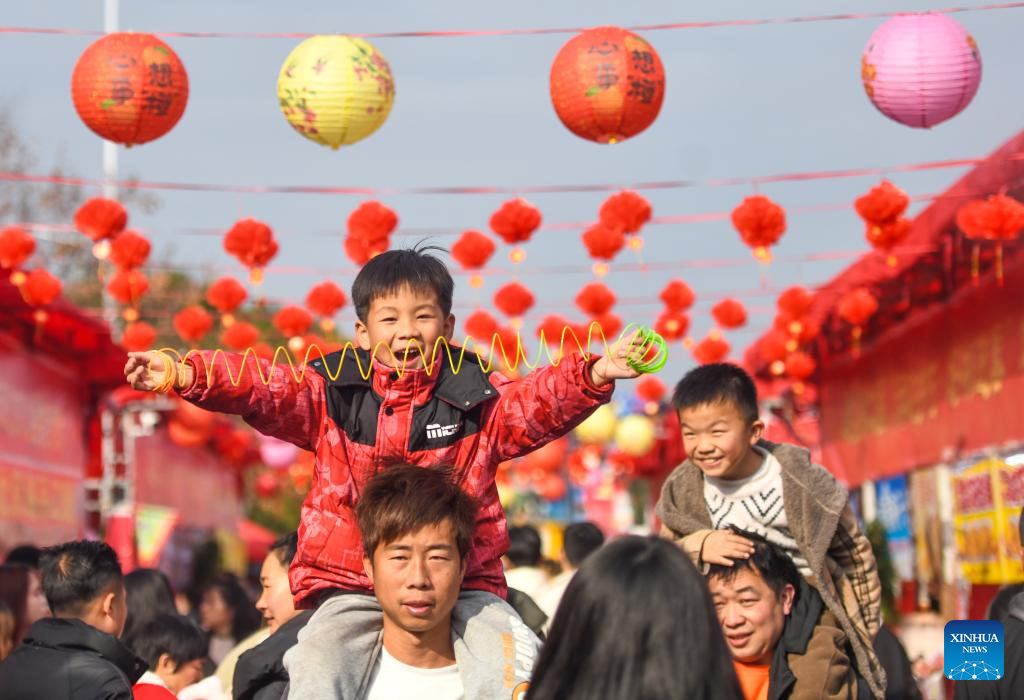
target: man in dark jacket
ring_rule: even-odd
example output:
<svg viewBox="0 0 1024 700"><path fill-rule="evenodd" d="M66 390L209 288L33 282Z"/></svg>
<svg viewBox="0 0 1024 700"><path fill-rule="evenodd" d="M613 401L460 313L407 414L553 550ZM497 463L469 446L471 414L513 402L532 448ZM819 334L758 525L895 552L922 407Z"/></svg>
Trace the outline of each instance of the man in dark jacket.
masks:
<svg viewBox="0 0 1024 700"><path fill-rule="evenodd" d="M122 572L115 552L103 542L73 541L44 550L41 558L42 586L54 617L41 619L31 626L24 641L0 666L0 700L132 700L132 686L146 670L146 665L117 640L123 628L127 613Z"/></svg>
<svg viewBox="0 0 1024 700"><path fill-rule="evenodd" d="M1024 593L1019 593L1010 601L1007 618L1004 624L1004 659L1005 673L1000 680L993 681L979 680L961 680L956 683L955 700L999 700L1024 698ZM1024 508L1018 524L1022 543L1024 543ZM1024 559L1024 546L1020 554Z"/></svg>

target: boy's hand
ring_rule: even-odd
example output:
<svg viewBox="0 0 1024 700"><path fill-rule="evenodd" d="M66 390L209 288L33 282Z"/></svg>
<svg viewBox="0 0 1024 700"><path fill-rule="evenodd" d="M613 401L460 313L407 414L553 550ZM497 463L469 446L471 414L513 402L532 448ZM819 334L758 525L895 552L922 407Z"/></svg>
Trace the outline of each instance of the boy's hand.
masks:
<svg viewBox="0 0 1024 700"><path fill-rule="evenodd" d="M154 351L128 352L128 360L125 366L124 373L128 384L136 390L153 391L162 386L167 386L170 373L175 372L176 376L173 388L180 389L186 388L192 384L194 377L194 371L191 364L186 363L182 368L168 356Z"/></svg>
<svg viewBox="0 0 1024 700"><path fill-rule="evenodd" d="M748 559L754 551L753 543L749 540L736 534L729 530L716 530L707 536L703 543L699 561L710 564L732 566L736 559Z"/></svg>
<svg viewBox="0 0 1024 700"><path fill-rule="evenodd" d="M591 367L591 381L597 387L603 386L617 379L630 379L638 377L642 374L629 365L627 361L631 359L638 363L642 363L647 349L639 333L634 333L629 337L620 339L612 348L611 352L597 360Z"/></svg>

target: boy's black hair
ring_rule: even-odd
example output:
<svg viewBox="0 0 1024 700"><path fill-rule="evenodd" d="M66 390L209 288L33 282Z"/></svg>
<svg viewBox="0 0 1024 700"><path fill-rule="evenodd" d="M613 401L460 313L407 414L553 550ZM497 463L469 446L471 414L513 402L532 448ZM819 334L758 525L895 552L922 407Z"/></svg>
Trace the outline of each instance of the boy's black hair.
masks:
<svg viewBox="0 0 1024 700"><path fill-rule="evenodd" d="M143 627L135 638L132 650L147 663L148 669L155 672L160 658L164 654L168 654L175 666L174 671L178 671L183 664L199 659L206 659L208 647L206 634L187 618L180 615L162 614L152 620Z"/></svg>
<svg viewBox="0 0 1024 700"><path fill-rule="evenodd" d="M287 569L291 564L297 552L297 532L293 531L278 538L271 546L269 551L275 555L283 566Z"/></svg>
<svg viewBox="0 0 1024 700"><path fill-rule="evenodd" d="M64 543L43 549L40 558L43 590L51 611L56 615L64 614L74 616L82 614L90 603L103 594L115 583L120 584L123 580L122 570L115 551L105 542L80 540Z"/></svg>
<svg viewBox="0 0 1024 700"><path fill-rule="evenodd" d="M706 575L708 579L716 578L726 582L733 580L741 571L750 570L758 574L779 599L787 584L792 585L795 592L799 590L800 574L792 560L781 548L756 534L730 526L733 533L748 539L753 543L754 551L751 557L735 559L732 566L711 564Z"/></svg>
<svg viewBox="0 0 1024 700"><path fill-rule="evenodd" d="M508 529L510 544L507 555L514 566L538 566L542 558L541 547L541 538L537 529L530 525L513 526Z"/></svg>
<svg viewBox="0 0 1024 700"><path fill-rule="evenodd" d="M605 540L603 532L593 522L585 521L568 525L564 530L563 541L563 547L567 560L571 566L578 568L587 557L602 546Z"/></svg>
<svg viewBox="0 0 1024 700"><path fill-rule="evenodd" d="M389 250L374 257L362 267L352 285L352 298L358 318L365 323L372 301L382 296L397 292L406 286L415 292L436 294L437 300L445 317L451 313L454 283L446 264L429 252L447 253L446 249L435 246L418 246L411 249Z"/></svg>
<svg viewBox="0 0 1024 700"><path fill-rule="evenodd" d="M746 419L752 422L758 419L759 414L756 386L751 377L739 366L728 363L713 363L700 366L688 372L676 386L673 394L672 403L676 413L686 409L709 404L732 403Z"/></svg>

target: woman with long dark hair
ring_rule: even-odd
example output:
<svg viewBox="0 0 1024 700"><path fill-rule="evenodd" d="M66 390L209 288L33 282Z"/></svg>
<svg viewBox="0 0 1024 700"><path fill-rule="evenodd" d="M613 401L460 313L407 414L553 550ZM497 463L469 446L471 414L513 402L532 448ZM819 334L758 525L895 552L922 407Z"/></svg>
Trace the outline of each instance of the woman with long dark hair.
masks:
<svg viewBox="0 0 1024 700"><path fill-rule="evenodd" d="M2 564L0 568L0 599L7 604L14 616L15 622L14 626L13 645L18 646L31 625L38 620L50 616L50 610L41 586L41 578L38 571L22 564Z"/></svg>
<svg viewBox="0 0 1024 700"><path fill-rule="evenodd" d="M661 538L629 536L620 538L587 558L567 587L538 660L527 696L532 700L742 700L742 696L705 581L682 551L675 545Z"/></svg>
<svg viewBox="0 0 1024 700"><path fill-rule="evenodd" d="M147 624L161 615L173 615L177 613L173 591L167 576L157 569L141 568L128 573L124 578L126 592L127 616L121 640L127 647L134 650L134 643L139 633Z"/></svg>
<svg viewBox="0 0 1024 700"><path fill-rule="evenodd" d="M235 645L256 631L261 625L261 615L236 577L230 574L222 574L209 583L204 589L200 606L200 626L210 634L210 644L209 655L214 664L219 664Z"/></svg>

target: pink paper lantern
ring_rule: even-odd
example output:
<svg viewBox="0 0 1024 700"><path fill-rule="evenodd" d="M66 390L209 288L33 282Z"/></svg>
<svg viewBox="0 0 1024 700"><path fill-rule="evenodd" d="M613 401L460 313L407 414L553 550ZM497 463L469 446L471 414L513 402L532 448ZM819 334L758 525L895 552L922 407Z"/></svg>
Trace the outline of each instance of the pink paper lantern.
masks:
<svg viewBox="0 0 1024 700"><path fill-rule="evenodd" d="M897 16L885 22L870 37L862 59L862 78L865 90L874 105L889 118L911 127L929 128L958 114L970 103L977 91L981 78L981 59L976 42L959 23L945 14L929 13Z"/></svg>
<svg viewBox="0 0 1024 700"><path fill-rule="evenodd" d="M260 434L259 439L259 452L262 460L266 466L276 470L284 469L292 465L298 457L300 448L291 443Z"/></svg>

